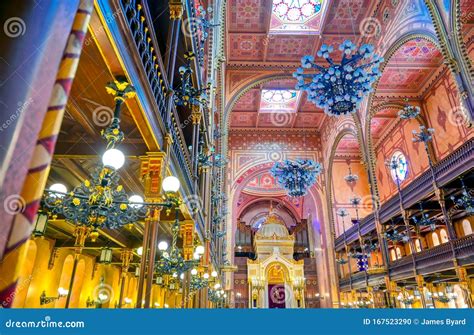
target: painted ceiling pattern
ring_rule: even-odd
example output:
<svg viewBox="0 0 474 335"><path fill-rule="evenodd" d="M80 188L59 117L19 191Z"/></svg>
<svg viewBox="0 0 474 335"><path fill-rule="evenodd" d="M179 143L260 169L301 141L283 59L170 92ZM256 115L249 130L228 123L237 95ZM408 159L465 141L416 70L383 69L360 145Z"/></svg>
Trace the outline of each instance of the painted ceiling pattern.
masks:
<svg viewBox="0 0 474 335"><path fill-rule="evenodd" d="M227 47L229 88L237 87L237 81L246 81L250 74L255 75L256 71L248 71L253 67L273 69L283 66L288 67L286 74L290 75L299 64L301 57L308 54L314 55L322 44L336 46L348 39L359 43L367 35L363 30L367 20L377 4L368 0L335 0L331 1L305 0L230 0L230 6L227 18ZM294 90L295 81L291 79L280 79L252 88L239 98L231 113L230 124L232 128L299 128L320 130L328 117L312 103L308 102L304 93L297 97L296 106L270 105L262 97L265 90ZM390 59L378 84L377 95L384 97L419 97L427 89L443 68L441 53L435 44L423 38L419 38L403 44ZM386 1L382 3L376 19L379 24L369 36L383 44L385 29L397 23L390 20L407 20L422 10L417 0L401 1ZM463 0L461 6L465 23L473 21L474 14L468 12L473 0ZM379 131L386 128L390 122L386 120L374 120L373 130ZM337 62L341 57L341 53L337 51L332 55Z"/></svg>

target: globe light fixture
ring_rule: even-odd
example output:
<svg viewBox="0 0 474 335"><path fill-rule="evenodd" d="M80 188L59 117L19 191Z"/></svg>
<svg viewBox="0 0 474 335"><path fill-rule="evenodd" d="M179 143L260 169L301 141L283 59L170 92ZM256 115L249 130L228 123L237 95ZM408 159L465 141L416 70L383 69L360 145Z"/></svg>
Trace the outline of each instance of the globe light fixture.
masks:
<svg viewBox="0 0 474 335"><path fill-rule="evenodd" d="M203 276L204 279L209 279L209 274L208 273L204 273Z"/></svg>
<svg viewBox="0 0 474 335"><path fill-rule="evenodd" d="M193 268L191 271L192 276L193 275L197 275L198 272L197 269Z"/></svg>
<svg viewBox="0 0 474 335"><path fill-rule="evenodd" d="M218 275L219 274L215 271L212 271L211 274L212 277L216 278Z"/></svg>
<svg viewBox="0 0 474 335"><path fill-rule="evenodd" d="M130 206L137 209L142 207L143 205L144 200L141 196L137 195L131 195L128 200L130 204Z"/></svg>
<svg viewBox="0 0 474 335"><path fill-rule="evenodd" d="M55 183L49 187L49 190L60 193L66 193L68 192L66 186L60 183ZM59 195L58 193L58 196L62 196L64 195Z"/></svg>
<svg viewBox="0 0 474 335"><path fill-rule="evenodd" d="M180 183L179 179L173 176L168 176L163 180L162 185L163 191L166 193L177 193L180 187Z"/></svg>
<svg viewBox="0 0 474 335"><path fill-rule="evenodd" d="M358 48L351 41L347 40L339 45L339 50L342 51L343 55L340 63L335 63L330 55L334 50L333 46L323 44L317 54L318 57L322 57L329 63L329 67L324 67L317 64L314 57L310 55L303 56L301 60L301 66L293 75L298 81L295 89L306 91L308 95L308 100L324 110L327 114L333 116L348 115L356 112L365 96L369 94L373 90L372 85L381 75L379 68L384 59L374 54L374 46L366 43ZM305 73L305 69L313 71Z"/></svg>
<svg viewBox="0 0 474 335"><path fill-rule="evenodd" d="M218 283L217 282L214 286L214 290L215 288L216 290L220 288L222 286Z"/></svg>
<svg viewBox="0 0 474 335"><path fill-rule="evenodd" d="M140 247L136 249L136 253L140 256L142 256L143 252L143 247Z"/></svg>
<svg viewBox="0 0 474 335"><path fill-rule="evenodd" d="M203 255L205 251L205 248L202 246L200 245L196 247L195 252L200 255Z"/></svg>
<svg viewBox="0 0 474 335"><path fill-rule="evenodd" d="M159 241L158 248L160 251L164 251L168 249L168 243L165 241L161 241L160 243Z"/></svg>
<svg viewBox="0 0 474 335"><path fill-rule="evenodd" d="M113 169L116 170L120 169L124 164L125 162L125 157L123 153L119 150L114 148L110 149L109 149L103 154L102 158L102 162L105 167L108 167Z"/></svg>

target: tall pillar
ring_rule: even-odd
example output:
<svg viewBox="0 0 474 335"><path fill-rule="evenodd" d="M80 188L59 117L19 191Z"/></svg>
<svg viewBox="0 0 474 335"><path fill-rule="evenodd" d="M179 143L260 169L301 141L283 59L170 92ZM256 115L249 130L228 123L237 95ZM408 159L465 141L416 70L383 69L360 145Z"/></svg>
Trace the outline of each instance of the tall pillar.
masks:
<svg viewBox="0 0 474 335"><path fill-rule="evenodd" d="M416 280L418 289L420 293L421 300L423 308L427 308L427 306L424 291L424 279L422 275L416 275Z"/></svg>
<svg viewBox="0 0 474 335"><path fill-rule="evenodd" d="M196 181L197 180L198 174L198 160L199 148L200 124L202 116L202 113L199 106L193 105L192 108L192 114L191 112L193 126L192 149L193 174ZM196 184L196 190L198 189Z"/></svg>
<svg viewBox="0 0 474 335"><path fill-rule="evenodd" d="M23 267L26 255L26 243L30 236L34 225L35 218L48 177L53 153L63 118L65 108L78 65L84 38L87 32L87 28L93 8L93 0L81 0L74 19L72 25L65 49L63 50L62 57L51 94L48 107L37 138L36 145L33 149L31 157L18 158L17 163L26 164L29 168L19 198L21 209L14 217L13 221L2 230L6 234L6 239L0 239L0 257L3 257L0 266L0 273L2 273L2 282L0 282L0 301L3 307L11 307L20 269ZM42 119L44 114L40 112L35 114L29 113L30 121L36 123ZM29 128L27 138L31 139L38 133ZM34 78L31 83L41 81L48 83L48 78ZM41 101L32 101L33 109L41 105ZM25 138L19 133L22 138L23 145L16 146L20 149L25 149ZM10 176L9 180L14 180L14 174L19 173L10 169ZM61 45L63 35L53 42ZM59 55L52 54L50 57L57 59ZM3 192L9 191L9 187L3 188ZM25 29L30 29L36 27L33 25ZM52 47L52 51L56 51L57 47ZM64 23L68 28L67 19ZM8 93L14 95L16 91ZM70 3L70 8L75 8ZM48 32L41 29L45 34ZM24 82L20 85L26 86Z"/></svg>
<svg viewBox="0 0 474 335"><path fill-rule="evenodd" d="M160 211L156 209L150 209L147 219L145 221L145 228L143 240L143 250L138 287L136 307L141 309L143 297L143 290L146 278L145 308L149 308L150 299L151 295L153 270L155 261L156 247L158 236L158 228ZM162 177L165 171L165 159L167 155L162 152L150 152L145 156L140 156L141 166L140 174L142 182L144 185L144 196L146 202L161 202L161 189Z"/></svg>
<svg viewBox="0 0 474 335"><path fill-rule="evenodd" d="M472 294L472 293L469 286L469 279L466 268L461 266L458 266L454 269L456 270L456 274L459 280L460 284L462 290L464 295L464 299L469 309L473 307Z"/></svg>
<svg viewBox="0 0 474 335"><path fill-rule="evenodd" d="M130 263L133 257L133 253L131 249L123 249L121 253L121 259L122 263L121 268L120 289L119 295L118 308L122 308L123 301L124 297L123 296L125 287L125 283Z"/></svg>

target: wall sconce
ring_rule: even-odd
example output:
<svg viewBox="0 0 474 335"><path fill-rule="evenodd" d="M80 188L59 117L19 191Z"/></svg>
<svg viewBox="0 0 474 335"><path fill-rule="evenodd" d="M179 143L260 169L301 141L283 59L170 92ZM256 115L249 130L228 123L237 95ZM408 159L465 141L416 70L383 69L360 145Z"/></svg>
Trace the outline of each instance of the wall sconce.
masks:
<svg viewBox="0 0 474 335"><path fill-rule="evenodd" d="M58 292L58 296L56 297L47 297L46 294L45 289L42 293L40 297L40 305L48 304L52 302L61 298L67 297L69 291L61 287L59 287Z"/></svg>
<svg viewBox="0 0 474 335"><path fill-rule="evenodd" d="M35 226L33 231L33 235L37 237L40 236L44 236L45 231L47 226L48 218L48 217L47 213L40 210L37 212Z"/></svg>
<svg viewBox="0 0 474 335"><path fill-rule="evenodd" d="M112 261L112 249L108 248L102 248L101 251L99 259L99 263L110 264Z"/></svg>

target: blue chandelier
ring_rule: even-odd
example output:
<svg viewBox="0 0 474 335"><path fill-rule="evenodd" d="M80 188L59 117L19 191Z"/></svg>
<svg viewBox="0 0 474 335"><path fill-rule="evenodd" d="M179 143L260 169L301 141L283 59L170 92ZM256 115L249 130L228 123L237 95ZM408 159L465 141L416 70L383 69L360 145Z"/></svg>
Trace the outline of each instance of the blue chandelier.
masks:
<svg viewBox="0 0 474 335"><path fill-rule="evenodd" d="M411 105L410 106L407 102L403 109L399 110L398 115L400 118L401 119L405 120L414 119L419 115L421 111L420 107Z"/></svg>
<svg viewBox="0 0 474 335"><path fill-rule="evenodd" d="M362 45L358 50L355 44L348 40L339 45L339 50L343 52L343 56L340 63L335 63L330 55L334 50L333 46L323 44L316 55L325 59L329 63L329 67L324 67L316 64L313 55L302 56L301 65L293 75L297 80L296 89L306 91L308 95L308 100L312 102L317 106L325 110L326 113L332 116L348 115L356 112L365 96L373 90L372 85L380 76L379 65L385 60L374 53L374 47L369 44ZM305 73L305 69L314 69L320 72Z"/></svg>
<svg viewBox="0 0 474 335"><path fill-rule="evenodd" d="M270 172L276 179L278 184L286 190L288 191L288 195L292 197L297 197L306 195L308 190L316 181L317 176L321 173L322 167L320 163L307 159L297 159L294 161L287 160L275 163Z"/></svg>

